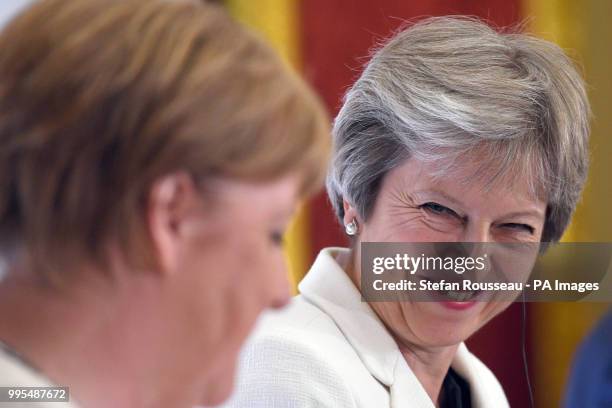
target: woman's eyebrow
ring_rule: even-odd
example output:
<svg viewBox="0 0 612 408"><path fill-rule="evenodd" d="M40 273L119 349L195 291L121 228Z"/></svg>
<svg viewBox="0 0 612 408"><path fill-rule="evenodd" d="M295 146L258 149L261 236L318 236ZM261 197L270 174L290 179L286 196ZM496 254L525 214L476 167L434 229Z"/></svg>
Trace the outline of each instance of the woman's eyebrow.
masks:
<svg viewBox="0 0 612 408"><path fill-rule="evenodd" d="M523 216L540 217L544 217L544 213L542 211L535 209L530 210L518 211L517 211L509 213L504 215L503 218L507 218Z"/></svg>
<svg viewBox="0 0 612 408"><path fill-rule="evenodd" d="M455 198L442 191L437 190L433 189L429 189L425 190L422 190L413 192L412 194L417 196L418 197L424 195L436 195L454 204L463 208L465 206L462 202Z"/></svg>

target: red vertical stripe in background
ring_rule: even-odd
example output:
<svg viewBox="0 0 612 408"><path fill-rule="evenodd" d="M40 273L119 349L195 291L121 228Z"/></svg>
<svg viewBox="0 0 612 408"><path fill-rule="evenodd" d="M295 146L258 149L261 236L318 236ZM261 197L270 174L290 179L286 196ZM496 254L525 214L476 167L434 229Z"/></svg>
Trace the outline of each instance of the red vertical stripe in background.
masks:
<svg viewBox="0 0 612 408"><path fill-rule="evenodd" d="M332 115L337 113L343 93L358 76L371 48L394 32L404 21L429 16L460 14L478 16L498 26L513 25L521 20L519 0L422 0L418 1L398 0L301 0L302 56L304 73L325 101ZM529 407L527 388L521 357L521 309L518 303L492 321L468 342L470 349L490 367L502 384L513 407ZM327 201L323 194L314 200L310 206L313 258L320 249L327 246L346 246L346 241Z"/></svg>

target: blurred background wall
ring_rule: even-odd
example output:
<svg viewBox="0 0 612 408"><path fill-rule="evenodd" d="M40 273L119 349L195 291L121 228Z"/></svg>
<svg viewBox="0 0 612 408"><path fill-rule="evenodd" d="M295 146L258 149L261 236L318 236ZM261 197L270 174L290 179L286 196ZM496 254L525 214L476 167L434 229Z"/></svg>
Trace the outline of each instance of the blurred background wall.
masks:
<svg viewBox="0 0 612 408"><path fill-rule="evenodd" d="M582 66L587 80L593 109L592 166L584 197L572 225L564 238L565 241L612 241L612 191L609 187L612 174L612 104L612 25L608 22L612 15L612 0L421 0L417 1L395 0L224 0L225 4L238 19L261 32L316 89L326 104L332 116L336 114L344 92L358 76L371 48L386 38L403 23L428 16L459 14L478 16L497 26L505 26L526 22L529 33L557 42ZM527 305L526 345L532 384L537 407L555 407L560 405L574 350L578 343L610 305L600 303L541 303ZM492 322L468 342L470 347L496 374L505 388L513 407L529 407L529 397L521 356L522 305L515 304ZM346 241L332 213L325 196L321 194L306 205L296 220L288 238L287 252L293 281L299 281L320 249L326 246L346 245Z"/></svg>
<svg viewBox="0 0 612 408"><path fill-rule="evenodd" d="M612 15L612 1L608 0L271 0L221 0L237 19L262 33L293 67L301 72L317 90L333 115L337 112L343 93L359 74L371 48L384 39L406 21L435 15L464 14L478 16L497 26L506 26L526 21L530 32L556 42L582 65L587 80L593 109L592 134L592 167L584 197L565 241L612 241L612 94L612 25L608 22ZM575 346L610 305L606 304L553 303L528 305L526 346L537 407L559 407ZM469 341L470 348L491 367L502 383L513 407L529 407L527 388L521 356L521 305L514 305ZM288 236L287 253L293 282L299 281L321 247L347 244L325 198L322 194L304 205ZM31 0L1 0L0 5L0 26L4 23Z"/></svg>

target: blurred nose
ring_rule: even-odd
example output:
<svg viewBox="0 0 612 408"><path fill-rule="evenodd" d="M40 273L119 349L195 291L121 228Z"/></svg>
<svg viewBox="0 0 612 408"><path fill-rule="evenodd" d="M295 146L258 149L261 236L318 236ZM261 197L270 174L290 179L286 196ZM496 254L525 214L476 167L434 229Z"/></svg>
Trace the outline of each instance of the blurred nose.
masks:
<svg viewBox="0 0 612 408"><path fill-rule="evenodd" d="M283 257L282 262L279 262L279 265L273 268L273 275L271 280L270 293L270 302L269 307L275 309L281 308L287 305L291 297L291 286L289 278L289 271L287 267L287 263Z"/></svg>
<svg viewBox="0 0 612 408"><path fill-rule="evenodd" d="M273 297L270 306L270 308L275 309L279 309L284 307L288 304L291 297L291 293L289 285L287 284L285 288L282 292L280 292Z"/></svg>

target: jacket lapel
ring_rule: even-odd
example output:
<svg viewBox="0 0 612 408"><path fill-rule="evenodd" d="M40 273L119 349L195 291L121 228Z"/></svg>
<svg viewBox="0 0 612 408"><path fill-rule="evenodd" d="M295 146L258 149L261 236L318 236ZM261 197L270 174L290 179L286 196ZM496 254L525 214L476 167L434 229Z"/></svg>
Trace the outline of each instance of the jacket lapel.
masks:
<svg viewBox="0 0 612 408"><path fill-rule="evenodd" d="M395 370L395 380L390 389L391 401L391 408L433 408L435 407L425 390L399 352Z"/></svg>
<svg viewBox="0 0 612 408"><path fill-rule="evenodd" d="M434 408L433 403L401 354L395 342L374 312L366 302L362 302L360 292L335 260L335 255L347 249L337 248L331 248L321 251L311 269L298 287L302 296L331 317L354 349L369 372L381 383L390 389L391 408L416 407L414 408Z"/></svg>
<svg viewBox="0 0 612 408"><path fill-rule="evenodd" d="M483 364L482 362L473 356L463 342L459 346L452 364L453 369L467 381L470 385L470 389L472 404L473 408L485 408L491 405L491 401L495 401L496 407L503 408L508 408L509 406L503 390L497 381ZM477 388L473 384L478 384Z"/></svg>

